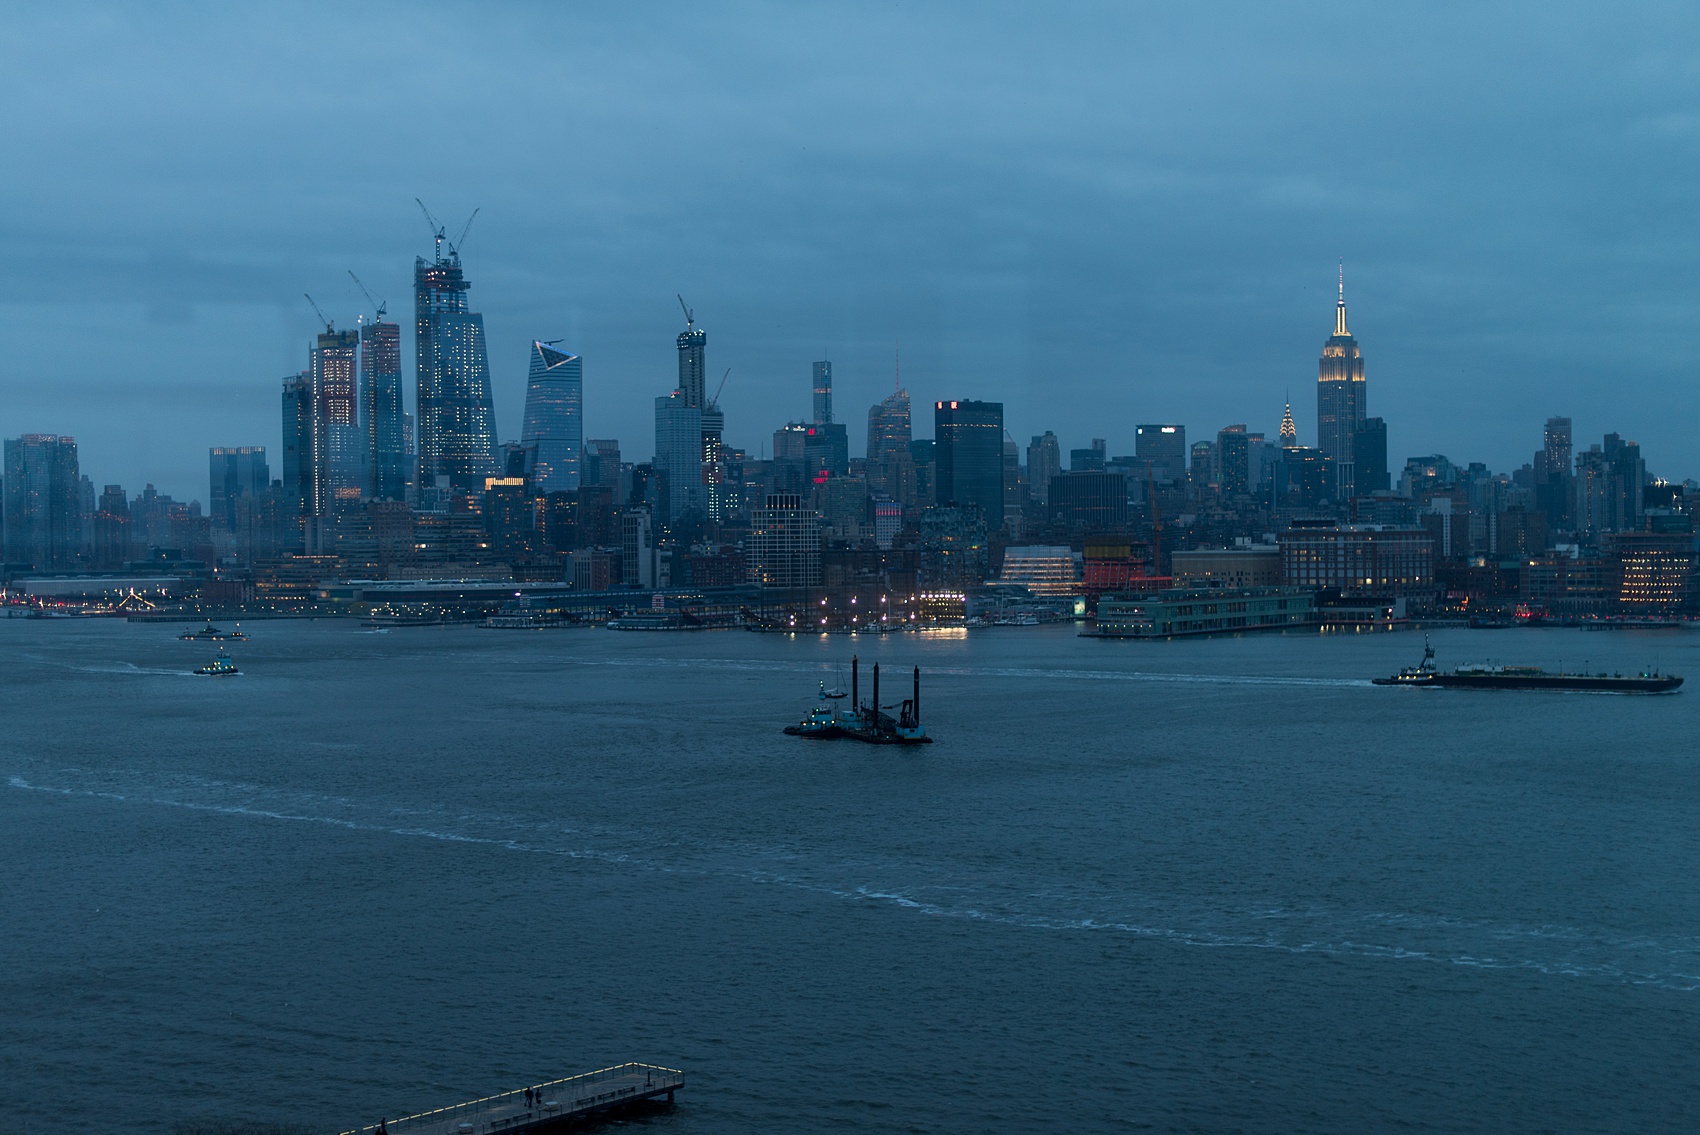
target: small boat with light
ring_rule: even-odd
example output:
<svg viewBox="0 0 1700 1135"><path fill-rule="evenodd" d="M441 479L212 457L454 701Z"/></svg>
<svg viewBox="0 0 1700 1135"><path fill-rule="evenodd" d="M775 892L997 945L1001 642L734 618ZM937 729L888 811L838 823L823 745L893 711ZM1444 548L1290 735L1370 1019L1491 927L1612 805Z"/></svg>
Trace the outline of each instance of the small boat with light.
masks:
<svg viewBox="0 0 1700 1135"><path fill-rule="evenodd" d="M206 676L227 676L239 674L239 670L226 652L222 648L213 662L207 665L195 669L194 674Z"/></svg>
<svg viewBox="0 0 1700 1135"><path fill-rule="evenodd" d="M785 735L808 737L816 739L833 739L844 736L847 714L840 710L837 703L847 697L841 690L827 691L824 680L820 682L817 703L798 724L784 728Z"/></svg>

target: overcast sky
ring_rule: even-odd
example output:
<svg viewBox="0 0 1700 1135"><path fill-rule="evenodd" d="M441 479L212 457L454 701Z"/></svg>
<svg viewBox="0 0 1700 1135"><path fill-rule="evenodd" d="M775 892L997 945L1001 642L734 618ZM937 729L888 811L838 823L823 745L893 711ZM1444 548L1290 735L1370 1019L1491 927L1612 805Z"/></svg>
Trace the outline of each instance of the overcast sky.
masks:
<svg viewBox="0 0 1700 1135"><path fill-rule="evenodd" d="M892 389L895 343L927 437L934 398L1001 399L1017 441L1051 428L1068 448L1105 436L1112 453L1131 452L1136 422L1182 421L1196 439L1236 421L1274 437L1289 390L1303 441L1314 443L1316 356L1332 327L1336 258L1345 257L1351 323L1366 356L1370 414L1386 417L1395 475L1405 456L1437 452L1504 471L1529 460L1547 415L1572 415L1580 443L1614 430L1640 442L1652 473L1700 477L1695 195L1700 179L1700 7L1528 4L871 5L14 5L0 9L0 250L0 434L72 433L91 479L205 499L208 445L266 444L279 475L279 378L303 368L315 323L304 290L342 324L361 311L351 268L400 315L412 407L411 261L431 248L417 195L455 231L479 207L463 258L489 336L499 433L518 435L529 341L560 338L585 359L586 437L619 437L628 460L651 454L654 397L673 388L682 292L707 331L711 385L732 368L723 398L729 443L762 453L775 427L808 414L810 361L834 360L838 414L861 453L867 405Z"/></svg>

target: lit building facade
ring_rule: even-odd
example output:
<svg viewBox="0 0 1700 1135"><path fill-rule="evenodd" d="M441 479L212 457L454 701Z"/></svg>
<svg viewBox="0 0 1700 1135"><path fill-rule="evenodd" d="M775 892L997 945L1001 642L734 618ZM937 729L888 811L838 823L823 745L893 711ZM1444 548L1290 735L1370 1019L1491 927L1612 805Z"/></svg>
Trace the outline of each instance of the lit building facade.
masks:
<svg viewBox="0 0 1700 1135"><path fill-rule="evenodd" d="M37 570L68 570L78 565L84 549L80 478L77 444L71 436L27 434L4 442L4 544L6 561L16 564L28 564Z"/></svg>
<svg viewBox="0 0 1700 1135"><path fill-rule="evenodd" d="M1264 587L1239 589L1170 589L1147 595L1103 598L1099 601L1095 625L1085 636L1108 638L1165 638L1308 627L1315 619L1315 595L1301 588Z"/></svg>
<svg viewBox="0 0 1700 1135"><path fill-rule="evenodd" d="M310 357L312 415L313 515L326 516L336 509L358 505L363 489L364 448L359 428L357 400L358 332L328 330L318 335Z"/></svg>
<svg viewBox="0 0 1700 1135"><path fill-rule="evenodd" d="M209 450L209 516L214 532L233 533L238 529L238 503L241 498L261 496L270 488L270 474L265 447L214 447Z"/></svg>
<svg viewBox="0 0 1700 1135"><path fill-rule="evenodd" d="M703 471L703 409L690 405L684 392L676 389L672 394L655 399L655 468L661 479L661 518L669 525L690 513L706 518L706 506Z"/></svg>
<svg viewBox="0 0 1700 1135"><path fill-rule="evenodd" d="M1033 436L1027 450L1027 471L1030 497L1033 502L1041 506L1048 504L1049 485L1052 478L1061 474L1060 444L1055 434L1049 431L1042 435Z"/></svg>
<svg viewBox="0 0 1700 1135"><path fill-rule="evenodd" d="M1075 596L1082 593L1083 582L1080 569L1080 561L1069 546L1030 545L1006 548L1000 572L994 586L1011 588L1024 587L1034 596Z"/></svg>
<svg viewBox="0 0 1700 1135"><path fill-rule="evenodd" d="M870 490L877 495L904 504L915 504L915 484L914 465L910 450L912 435L910 396L907 391L899 389L869 409L866 460Z"/></svg>
<svg viewBox="0 0 1700 1135"><path fill-rule="evenodd" d="M1361 525L1341 527L1310 527L1290 529L1278 535L1284 585L1315 589L1330 589L1351 597L1427 598L1435 592L1434 546L1431 536L1424 529L1395 529Z"/></svg>
<svg viewBox="0 0 1700 1135"><path fill-rule="evenodd" d="M421 489L457 488L470 492L481 491L485 478L498 473L492 393L482 316L469 310L469 283L464 277L458 254L451 246L446 258L439 252L434 262L415 259L415 292L419 485Z"/></svg>
<svg viewBox="0 0 1700 1135"><path fill-rule="evenodd" d="M1331 463L1336 480L1336 500L1345 500L1354 494L1356 486L1355 462L1358 433L1365 423L1367 406L1364 364L1359 346L1348 330L1342 270L1337 304L1335 333L1325 342L1319 363L1317 397L1318 438L1317 447Z"/></svg>
<svg viewBox="0 0 1700 1135"><path fill-rule="evenodd" d="M832 363L828 360L814 362L812 370L812 407L814 424L833 423L832 396Z"/></svg>
<svg viewBox="0 0 1700 1135"><path fill-rule="evenodd" d="M533 451L531 482L537 492L574 491L581 485L581 457L583 438L583 374L581 357L535 340L531 352L521 443Z"/></svg>

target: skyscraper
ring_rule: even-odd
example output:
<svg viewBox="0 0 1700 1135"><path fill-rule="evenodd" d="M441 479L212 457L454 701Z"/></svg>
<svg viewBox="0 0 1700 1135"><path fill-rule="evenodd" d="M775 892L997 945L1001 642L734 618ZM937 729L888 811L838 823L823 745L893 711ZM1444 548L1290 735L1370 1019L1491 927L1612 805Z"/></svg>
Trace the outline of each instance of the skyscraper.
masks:
<svg viewBox="0 0 1700 1135"><path fill-rule="evenodd" d="M577 490L581 484L582 418L582 357L562 351L545 342L534 341L531 356L528 387L521 437L522 444L533 449L532 483L537 492Z"/></svg>
<svg viewBox="0 0 1700 1135"><path fill-rule="evenodd" d="M338 331L328 328L317 336L310 358L313 412L314 515L325 516L336 508L357 504L362 494L364 449L359 429L357 402L357 369L358 333L352 330Z"/></svg>
<svg viewBox="0 0 1700 1135"><path fill-rule="evenodd" d="M832 423L832 364L827 359L813 363L813 423L817 424Z"/></svg>
<svg viewBox="0 0 1700 1135"><path fill-rule="evenodd" d="M1236 424L1225 427L1218 432L1214 455L1217 467L1215 480L1224 496L1249 493L1250 489L1250 439L1245 424Z"/></svg>
<svg viewBox="0 0 1700 1135"><path fill-rule="evenodd" d="M1319 363L1318 384L1318 449L1332 462L1336 478L1336 499L1345 500L1356 493L1355 461L1357 432L1365 422L1367 406L1364 365L1358 343L1348 330L1341 267L1334 334L1325 342Z"/></svg>
<svg viewBox="0 0 1700 1135"><path fill-rule="evenodd" d="M490 376L481 314L469 311L469 284L464 278L458 253L451 244L445 258L440 244L433 263L416 257L415 280L419 484L422 491L443 485L470 491L482 491L484 478L497 473L496 444Z"/></svg>
<svg viewBox="0 0 1700 1135"><path fill-rule="evenodd" d="M1379 417L1365 418L1354 437L1354 457L1356 492L1361 495L1390 490L1391 484L1387 461L1387 429L1385 421Z"/></svg>
<svg viewBox="0 0 1700 1135"><path fill-rule="evenodd" d="M405 501L409 476L407 425L403 407L399 324L380 319L360 327L360 429L364 451L364 494L372 500Z"/></svg>
<svg viewBox="0 0 1700 1135"><path fill-rule="evenodd" d="M1297 445L1297 437L1296 424L1293 419L1290 401L1285 404L1283 416L1279 430L1282 448L1291 448Z"/></svg>
<svg viewBox="0 0 1700 1135"><path fill-rule="evenodd" d="M4 547L7 562L32 565L36 570L63 570L75 567L83 551L80 476L76 441L70 436L27 434L4 442Z"/></svg>
<svg viewBox="0 0 1700 1135"><path fill-rule="evenodd" d="M705 372L706 332L694 327L694 313L687 308L687 327L677 338L679 370L678 391L683 395L685 406L700 409L705 405Z"/></svg>
<svg viewBox="0 0 1700 1135"><path fill-rule="evenodd" d="M237 502L239 498L258 496L270 488L270 474L264 447L247 446L243 447L214 447L209 450L210 507L209 516L213 529L229 533L237 529Z"/></svg>
<svg viewBox="0 0 1700 1135"><path fill-rule="evenodd" d="M1175 424L1142 424L1136 426L1136 459L1147 466L1158 483L1181 485L1187 481L1189 452L1184 425Z"/></svg>
<svg viewBox="0 0 1700 1135"><path fill-rule="evenodd" d="M655 440L654 465L661 478L662 521L672 524L690 512L706 517L703 474L703 409L690 405L684 392L676 389L671 395L655 398Z"/></svg>
<svg viewBox="0 0 1700 1135"><path fill-rule="evenodd" d="M1569 417L1551 417L1547 420L1543 433L1543 452L1546 458L1547 472L1569 475L1572 468L1573 438L1572 421Z"/></svg>
<svg viewBox="0 0 1700 1135"><path fill-rule="evenodd" d="M1029 491L1033 500L1040 505L1048 505L1050 481L1061 473L1060 443L1053 432L1047 431L1042 435L1033 436L1027 452Z"/></svg>
<svg viewBox="0 0 1700 1135"><path fill-rule="evenodd" d="M870 490L879 496L904 503L913 503L915 491L913 465L909 447L911 440L911 401L907 391L900 388L869 409L866 463Z"/></svg>
<svg viewBox="0 0 1700 1135"><path fill-rule="evenodd" d="M1003 436L1003 403L961 400L935 402L935 423L936 499L939 504L976 505L982 509L988 527L1001 525L1004 517Z"/></svg>
<svg viewBox="0 0 1700 1135"><path fill-rule="evenodd" d="M305 537L313 535L303 520L314 515L313 437L314 433L312 385L308 371L283 378L282 383L282 483L288 510Z"/></svg>

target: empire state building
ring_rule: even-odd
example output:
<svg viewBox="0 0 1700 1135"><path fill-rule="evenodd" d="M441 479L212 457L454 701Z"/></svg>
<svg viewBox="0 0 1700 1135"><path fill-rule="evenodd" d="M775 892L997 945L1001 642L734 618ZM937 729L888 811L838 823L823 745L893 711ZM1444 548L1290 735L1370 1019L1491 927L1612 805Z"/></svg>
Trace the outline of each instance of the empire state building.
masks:
<svg viewBox="0 0 1700 1135"><path fill-rule="evenodd" d="M1348 329L1341 267L1334 333L1324 344L1319 362L1317 397L1318 447L1335 469L1336 500L1346 500L1356 493L1356 451L1358 435L1366 423L1366 393L1364 365L1358 343Z"/></svg>

